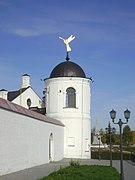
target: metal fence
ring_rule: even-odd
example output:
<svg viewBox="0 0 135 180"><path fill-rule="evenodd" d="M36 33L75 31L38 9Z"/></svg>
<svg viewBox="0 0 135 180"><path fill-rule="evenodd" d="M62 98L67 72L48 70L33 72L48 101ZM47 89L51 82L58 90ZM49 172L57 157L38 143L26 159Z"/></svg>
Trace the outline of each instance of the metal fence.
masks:
<svg viewBox="0 0 135 180"><path fill-rule="evenodd" d="M131 161L135 163L135 152L131 152Z"/></svg>

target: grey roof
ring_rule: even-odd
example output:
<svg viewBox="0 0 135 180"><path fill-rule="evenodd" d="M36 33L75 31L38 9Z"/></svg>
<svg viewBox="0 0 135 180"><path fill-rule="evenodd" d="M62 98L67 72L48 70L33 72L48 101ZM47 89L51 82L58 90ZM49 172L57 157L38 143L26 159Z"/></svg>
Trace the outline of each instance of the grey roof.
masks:
<svg viewBox="0 0 135 180"><path fill-rule="evenodd" d="M61 126L65 126L64 125L62 122L52 118L46 116L33 111L29 109L27 109L21 106L11 102L4 99L0 98L0 108L4 109L20 114L24 115L28 117L34 118L35 120L39 120L44 122L53 124Z"/></svg>
<svg viewBox="0 0 135 180"><path fill-rule="evenodd" d="M77 77L86 78L86 76L82 68L77 64L73 62L69 61L64 61L66 62L63 62L57 65L52 71L50 75L50 78L63 77Z"/></svg>
<svg viewBox="0 0 135 180"><path fill-rule="evenodd" d="M8 92L8 95L7 99L10 101L12 101L22 93L27 89L30 87L26 87L28 88L22 88L16 91L12 91Z"/></svg>
<svg viewBox="0 0 135 180"><path fill-rule="evenodd" d="M29 76L30 78L30 75L26 74L21 75L24 76Z"/></svg>
<svg viewBox="0 0 135 180"><path fill-rule="evenodd" d="M5 89L1 89L0 91L8 91Z"/></svg>

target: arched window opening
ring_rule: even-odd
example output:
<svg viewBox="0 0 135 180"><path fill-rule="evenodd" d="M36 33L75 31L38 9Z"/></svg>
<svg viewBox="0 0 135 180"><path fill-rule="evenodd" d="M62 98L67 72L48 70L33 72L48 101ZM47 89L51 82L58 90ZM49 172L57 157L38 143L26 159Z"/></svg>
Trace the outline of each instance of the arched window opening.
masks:
<svg viewBox="0 0 135 180"><path fill-rule="evenodd" d="M31 99L29 97L27 100L27 105L30 110L31 103Z"/></svg>
<svg viewBox="0 0 135 180"><path fill-rule="evenodd" d="M68 89L67 87L66 94L66 107L69 108L76 108L76 92L74 88L70 87Z"/></svg>
<svg viewBox="0 0 135 180"><path fill-rule="evenodd" d="M51 132L49 139L49 160L52 161L53 159L53 134Z"/></svg>

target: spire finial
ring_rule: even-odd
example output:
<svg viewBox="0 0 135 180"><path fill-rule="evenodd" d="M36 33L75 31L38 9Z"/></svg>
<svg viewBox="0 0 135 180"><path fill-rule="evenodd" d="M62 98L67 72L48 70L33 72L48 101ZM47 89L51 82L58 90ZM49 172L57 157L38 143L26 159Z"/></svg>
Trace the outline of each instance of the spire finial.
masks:
<svg viewBox="0 0 135 180"><path fill-rule="evenodd" d="M66 61L69 61L70 57L69 59L68 53L67 51L66 57Z"/></svg>

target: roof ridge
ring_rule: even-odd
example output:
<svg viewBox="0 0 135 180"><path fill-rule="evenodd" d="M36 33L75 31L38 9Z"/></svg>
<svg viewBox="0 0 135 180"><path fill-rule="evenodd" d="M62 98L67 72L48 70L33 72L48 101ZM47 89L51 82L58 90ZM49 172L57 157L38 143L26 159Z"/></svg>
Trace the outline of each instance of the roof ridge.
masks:
<svg viewBox="0 0 135 180"><path fill-rule="evenodd" d="M13 91L9 91L8 94L8 100L11 101L13 100L21 94L27 89L30 87L30 86L26 88L21 88L17 90Z"/></svg>
<svg viewBox="0 0 135 180"><path fill-rule="evenodd" d="M4 109L20 114L24 115L28 117L34 118L34 119L49 123L61 126L64 126L64 124L60 121L49 117L38 113L33 111L29 109L27 109L17 104L11 102L7 100L0 98L0 108Z"/></svg>

